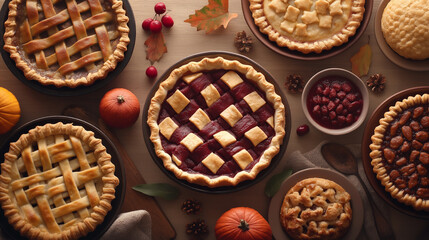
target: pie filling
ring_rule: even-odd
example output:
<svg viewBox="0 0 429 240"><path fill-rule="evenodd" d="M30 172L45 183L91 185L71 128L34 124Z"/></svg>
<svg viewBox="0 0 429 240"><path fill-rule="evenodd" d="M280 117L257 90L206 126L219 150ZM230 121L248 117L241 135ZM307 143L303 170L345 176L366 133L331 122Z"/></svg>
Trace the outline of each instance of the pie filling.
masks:
<svg viewBox="0 0 429 240"><path fill-rule="evenodd" d="M166 101L162 103L158 121L161 134L161 141L164 151L171 155L174 162L179 168L188 173L199 173L212 178L223 175L233 177L240 171L249 171L259 160L262 153L268 148L275 133L273 120L274 110L267 100L264 93L255 86L240 73L235 71L217 70L211 70L192 74L187 72L167 94Z"/></svg>
<svg viewBox="0 0 429 240"><path fill-rule="evenodd" d="M412 196L429 201L429 173L428 175L429 162L429 103L420 105L411 107L400 113L393 120L387 127L381 145L381 149L383 149L381 162L386 170L386 174L390 177L390 181L401 191Z"/></svg>

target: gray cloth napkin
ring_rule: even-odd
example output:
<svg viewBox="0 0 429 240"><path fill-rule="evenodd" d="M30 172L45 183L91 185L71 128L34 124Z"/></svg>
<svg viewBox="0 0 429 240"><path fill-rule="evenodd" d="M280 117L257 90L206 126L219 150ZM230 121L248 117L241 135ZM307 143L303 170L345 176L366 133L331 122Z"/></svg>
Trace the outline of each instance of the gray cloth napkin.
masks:
<svg viewBox="0 0 429 240"><path fill-rule="evenodd" d="M322 142L314 149L308 152L304 153L297 151L293 152L287 161L286 167L291 168L295 172L303 169L315 167L334 169L325 161L321 153L321 146L327 142ZM358 190L362 198L365 212L364 217L364 224L361 232L358 239L365 239L374 240L378 239L371 208L368 201L366 194L359 181L354 175L347 176L350 181ZM361 157L360 144L347 145L347 146L358 160L359 174L365 183L373 198L376 203L377 207L385 214L386 218L389 218L389 211L387 207L377 195L369 184L366 178L364 170L362 164Z"/></svg>
<svg viewBox="0 0 429 240"><path fill-rule="evenodd" d="M102 237L101 240L115 240L120 239L125 237L129 239L151 240L151 218L149 213L145 210L138 210L134 211L120 214L116 220ZM4 240L9 239L8 237L3 235L0 230L0 240Z"/></svg>

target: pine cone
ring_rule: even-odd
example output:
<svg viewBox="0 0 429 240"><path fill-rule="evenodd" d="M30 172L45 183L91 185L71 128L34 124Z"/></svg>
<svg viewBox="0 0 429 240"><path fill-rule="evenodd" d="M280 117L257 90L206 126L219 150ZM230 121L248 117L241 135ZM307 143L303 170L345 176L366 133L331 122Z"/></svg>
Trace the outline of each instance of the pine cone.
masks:
<svg viewBox="0 0 429 240"><path fill-rule="evenodd" d="M208 228L204 220L199 219L187 225L186 226L186 232L187 234L197 236L202 235L208 233Z"/></svg>
<svg viewBox="0 0 429 240"><path fill-rule="evenodd" d="M285 85L288 91L292 92L293 93L300 93L303 91L304 85L303 81L301 76L297 74L294 74L287 76Z"/></svg>
<svg viewBox="0 0 429 240"><path fill-rule="evenodd" d="M366 82L368 87L374 92L380 92L384 90L385 86L386 79L385 78L382 74L378 74L378 73L369 77Z"/></svg>
<svg viewBox="0 0 429 240"><path fill-rule="evenodd" d="M244 30L240 32L237 32L235 36L234 43L235 47L241 52L248 52L252 49L252 45L253 41L251 36L247 36L246 32Z"/></svg>
<svg viewBox="0 0 429 240"><path fill-rule="evenodd" d="M181 208L185 213L189 215L190 214L197 214L199 212L200 208L200 202L199 202L195 200L191 200L187 199L189 200L184 201Z"/></svg>

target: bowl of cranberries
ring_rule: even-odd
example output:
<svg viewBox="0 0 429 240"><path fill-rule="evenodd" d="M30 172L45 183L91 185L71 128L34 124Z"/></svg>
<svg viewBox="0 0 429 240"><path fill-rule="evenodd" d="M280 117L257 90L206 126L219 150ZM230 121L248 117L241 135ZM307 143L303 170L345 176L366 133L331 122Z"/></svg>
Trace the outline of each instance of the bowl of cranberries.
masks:
<svg viewBox="0 0 429 240"><path fill-rule="evenodd" d="M316 73L306 84L304 88L301 100L305 116L314 127L323 132L332 135L341 135L349 133L356 129L362 124L366 117L368 110L369 102L368 91L365 85L361 79L351 72L340 68L329 68Z"/></svg>

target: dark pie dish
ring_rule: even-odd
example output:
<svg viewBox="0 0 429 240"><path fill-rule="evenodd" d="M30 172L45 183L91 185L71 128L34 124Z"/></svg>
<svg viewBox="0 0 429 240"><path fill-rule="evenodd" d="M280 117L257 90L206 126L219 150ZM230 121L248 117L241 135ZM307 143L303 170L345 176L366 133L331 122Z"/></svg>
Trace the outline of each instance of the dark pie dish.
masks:
<svg viewBox="0 0 429 240"><path fill-rule="evenodd" d="M428 218L427 208L425 203L427 198L425 194L427 187L426 177L427 178L425 155L426 151L423 147L427 140L422 137L420 132L426 132L427 129L426 124L421 124L422 117L428 119L427 114L427 105L420 101L418 96L422 96L429 91L428 87L414 87L400 92L387 99L376 109L367 124L362 142L362 153L364 169L369 181L375 190L385 201L398 210L409 215L422 218ZM399 104L402 111L396 115L391 112L398 109ZM414 110L419 108L423 106L423 111L419 114L420 110ZM381 126L385 125L385 131L380 131ZM417 130L414 122L420 123ZM389 119L385 121L385 117L390 115ZM421 147L417 142L422 143ZM411 130L411 138L409 134Z"/></svg>
<svg viewBox="0 0 429 240"><path fill-rule="evenodd" d="M216 68L206 71L195 71L198 76L191 82L189 86L185 86L181 77L175 86L179 86L180 91L191 99L188 105L181 111L174 113L170 105L159 114L160 118L158 122L161 130L158 134L162 139L162 147L167 153L173 164L182 171L186 172L190 175L202 175L205 179L228 178L232 179L238 174L250 172L255 169L260 157L266 152L266 143L271 146L273 134L272 127L265 123L268 117L275 112L269 104L262 104L253 109L245 104L244 96L252 95L256 98L258 103L260 99L267 99L253 83L247 82L247 77L241 74L233 74L231 69L222 70ZM143 131L148 149L157 165L172 179L193 189L205 192L228 192L242 189L260 180L273 166L277 164L284 152L289 134L290 125L288 107L283 96L281 105L287 108L284 128L286 133L277 152L268 165L252 178L248 178L232 184L211 185L197 181L182 178L175 173L166 169L165 164L157 152L150 134L153 133L153 128L149 128L148 122L144 124ZM176 75L175 69L182 69L194 64L198 65L202 62L213 61L217 62L225 60L236 65L244 64L262 74L267 79L271 86L275 86L276 92L282 94L270 75L261 67L251 60L240 55L226 52L206 52L194 55L180 61L174 65L157 81L148 97L143 113L143 119L150 119L151 108L160 84L173 75ZM230 101L235 99L236 95L229 91L230 85L222 84L220 79L226 75L240 76L245 80L237 86L248 88L234 93L242 92L241 100L234 104ZM167 125L177 125L172 131L171 141L165 133L163 120L167 119L171 123L171 118L175 124ZM206 93L211 86L215 88L218 96L221 100L208 103ZM264 136L258 140L243 134L250 128L260 136ZM238 153L252 156L253 160L237 160L234 155ZM196 115L206 115L203 126L198 126L200 121L193 121ZM175 97L176 90L174 88L167 96L164 106L170 101L170 97ZM213 170L211 163L207 164L207 160L212 162L213 158L216 162L220 159L221 164ZM187 141L191 137L197 140L196 146L190 147ZM261 112L271 113L263 117L259 118ZM186 70L184 78L193 75ZM190 94L187 89L191 88L196 94ZM228 120L224 120L226 115L234 116ZM256 120L260 122L259 126L255 126ZM223 101L230 106L222 106ZM184 134L180 134L184 128L186 130ZM205 81L211 79L212 83ZM180 153L185 152L184 157ZM227 114L231 111L232 115Z"/></svg>

